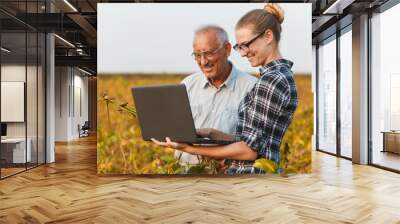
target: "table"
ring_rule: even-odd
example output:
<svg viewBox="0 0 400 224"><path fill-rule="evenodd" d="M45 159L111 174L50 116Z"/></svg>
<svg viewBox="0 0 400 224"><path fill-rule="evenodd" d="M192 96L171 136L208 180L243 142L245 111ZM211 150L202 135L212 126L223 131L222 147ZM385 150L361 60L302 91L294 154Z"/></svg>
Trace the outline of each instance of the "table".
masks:
<svg viewBox="0 0 400 224"><path fill-rule="evenodd" d="M22 163L31 162L31 148L32 142L30 138L28 138L25 142L25 138L7 138L5 139L1 139L1 159L5 160L5 163ZM26 149L27 149L25 154L25 147L26 141L28 143Z"/></svg>
<svg viewBox="0 0 400 224"><path fill-rule="evenodd" d="M384 131L380 133L383 133L383 148L382 152L390 152L398 154L400 154L400 131Z"/></svg>

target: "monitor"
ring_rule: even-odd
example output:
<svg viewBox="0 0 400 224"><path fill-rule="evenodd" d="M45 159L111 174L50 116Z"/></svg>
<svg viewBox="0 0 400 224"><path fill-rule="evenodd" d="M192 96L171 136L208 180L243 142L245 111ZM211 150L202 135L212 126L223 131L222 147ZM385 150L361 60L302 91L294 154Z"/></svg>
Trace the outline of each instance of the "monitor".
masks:
<svg viewBox="0 0 400 224"><path fill-rule="evenodd" d="M7 124L5 123L1 123L1 136L7 136Z"/></svg>

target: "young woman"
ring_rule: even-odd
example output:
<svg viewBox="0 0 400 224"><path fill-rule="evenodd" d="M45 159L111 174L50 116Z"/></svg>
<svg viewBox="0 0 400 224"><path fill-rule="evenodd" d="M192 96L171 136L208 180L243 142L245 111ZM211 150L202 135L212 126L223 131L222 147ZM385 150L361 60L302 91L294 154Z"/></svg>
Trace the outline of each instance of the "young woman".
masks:
<svg viewBox="0 0 400 224"><path fill-rule="evenodd" d="M189 153L213 158L233 160L227 170L228 174L261 173L265 171L254 166L255 160L262 158L266 159L278 166L280 162L280 147L282 139L291 121L298 104L297 92L291 69L293 63L283 58L279 50L279 44L281 32L281 24L285 18L282 10L277 4L267 4L264 9L258 9L247 12L237 23L235 29L235 36L237 44L233 47L242 57L246 57L253 67L260 67L260 78L253 88L245 97L240 104L238 114L239 120L237 125L235 138L239 141L230 145L209 147L201 146L194 146L173 142L168 137L164 143L153 139L154 143L162 146L175 148ZM227 139L225 135L209 128L205 131L200 129L200 134L211 137L222 135Z"/></svg>

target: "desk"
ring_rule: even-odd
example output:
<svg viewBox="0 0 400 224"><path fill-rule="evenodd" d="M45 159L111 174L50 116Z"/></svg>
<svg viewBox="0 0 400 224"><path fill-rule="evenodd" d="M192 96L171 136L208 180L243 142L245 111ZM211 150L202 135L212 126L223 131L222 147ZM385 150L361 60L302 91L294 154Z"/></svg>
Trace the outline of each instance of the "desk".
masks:
<svg viewBox="0 0 400 224"><path fill-rule="evenodd" d="M390 152L398 154L400 154L400 131L390 131L386 132L380 132L383 133L383 151L381 152Z"/></svg>
<svg viewBox="0 0 400 224"><path fill-rule="evenodd" d="M1 159L3 159L8 163L20 163L31 162L31 146L32 142L30 138L28 138L26 142L28 143L26 149L27 147L26 154L25 151L25 138L8 138L4 139L1 139Z"/></svg>

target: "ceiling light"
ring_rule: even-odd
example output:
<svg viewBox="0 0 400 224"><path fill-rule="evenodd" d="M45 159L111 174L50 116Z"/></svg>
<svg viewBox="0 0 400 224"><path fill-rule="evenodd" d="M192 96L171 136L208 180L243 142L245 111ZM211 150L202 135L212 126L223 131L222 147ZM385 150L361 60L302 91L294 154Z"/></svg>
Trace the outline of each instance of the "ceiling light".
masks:
<svg viewBox="0 0 400 224"><path fill-rule="evenodd" d="M67 1L69 0L64 0L64 1L74 12L78 12L78 10L69 2Z"/></svg>
<svg viewBox="0 0 400 224"><path fill-rule="evenodd" d="M84 73L90 76L93 75L93 74L89 72L78 67L78 71L79 70Z"/></svg>
<svg viewBox="0 0 400 224"><path fill-rule="evenodd" d="M65 43L73 48L75 48L75 45L74 45L65 39L60 36L56 34L54 34L55 36L56 37Z"/></svg>
<svg viewBox="0 0 400 224"><path fill-rule="evenodd" d="M354 2L356 0L337 0L327 8L322 14L342 14L344 9Z"/></svg>
<svg viewBox="0 0 400 224"><path fill-rule="evenodd" d="M7 53L10 53L12 51L4 47L1 47L1 51L3 51Z"/></svg>

